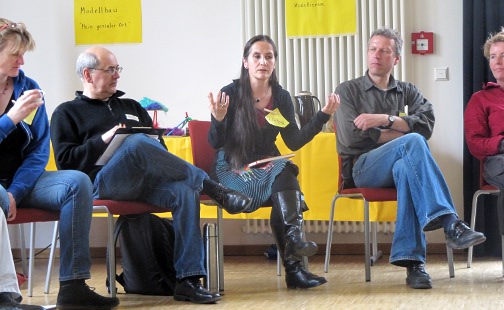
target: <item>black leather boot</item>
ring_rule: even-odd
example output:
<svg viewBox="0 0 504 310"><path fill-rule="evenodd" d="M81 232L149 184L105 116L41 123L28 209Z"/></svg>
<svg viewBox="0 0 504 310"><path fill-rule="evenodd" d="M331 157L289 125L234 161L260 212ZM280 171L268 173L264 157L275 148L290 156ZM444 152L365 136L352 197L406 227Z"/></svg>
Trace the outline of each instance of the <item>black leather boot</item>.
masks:
<svg viewBox="0 0 504 310"><path fill-rule="evenodd" d="M302 261L284 261L285 273L285 282L288 288L309 288L321 285L327 282L327 281L324 277L320 277L310 272L305 270Z"/></svg>
<svg viewBox="0 0 504 310"><path fill-rule="evenodd" d="M229 189L218 183L210 179L205 179L203 182L203 192L206 194L221 207L225 209L228 213L232 214L236 214L249 211L248 209L250 206L252 201L250 197L237 191Z"/></svg>
<svg viewBox="0 0 504 310"><path fill-rule="evenodd" d="M284 212L280 211L279 203L275 204L275 201L271 213L270 224L272 229L273 235L285 268L285 280L288 288L309 288L321 285L327 282L325 278L317 276L305 270L301 261L303 254L301 253L311 253L315 254L317 247L315 243L311 242L302 242L301 226L297 231L299 236L298 245L294 248L305 249L297 251L294 255L293 250L286 251L287 245L288 243L291 248L293 243L292 238L293 233L292 224L288 224L285 220ZM301 225L302 217L301 208L299 205L299 216L291 216L297 219L298 225ZM300 197L300 193L296 191L290 191L290 196L295 196L294 193ZM285 253L288 252L290 258L286 259ZM306 251L307 248L313 248L314 246L315 250ZM287 232L291 233L291 237L287 237ZM271 200L280 200L285 201L277 198ZM276 196L283 196L278 194L273 195ZM289 194L284 192L284 196Z"/></svg>
<svg viewBox="0 0 504 310"><path fill-rule="evenodd" d="M299 191L293 190L288 190L273 194L271 199L273 203L271 222L272 229L277 230L279 239L281 234L285 240L284 252L282 253L285 260L299 260L303 256L311 256L316 254L318 249L317 245L313 242L307 242L303 240L303 233L302 229L303 215L302 216L304 202L302 200L302 195ZM282 226L277 228L273 228L273 226Z"/></svg>
<svg viewBox="0 0 504 310"><path fill-rule="evenodd" d="M320 277L305 270L300 258L295 260L285 260L283 254L285 251L285 246L286 242L284 230L282 225L271 225L272 231L281 257L282 257L285 270L285 280L288 288L294 289L295 288L310 288L318 286L323 284L327 282L324 277Z"/></svg>
<svg viewBox="0 0 504 310"><path fill-rule="evenodd" d="M315 287L323 284L328 281L323 277L318 276L305 270L303 265L301 261L284 261L284 265L286 274L285 278L286 282L288 288L292 289L297 288L303 288L303 289Z"/></svg>

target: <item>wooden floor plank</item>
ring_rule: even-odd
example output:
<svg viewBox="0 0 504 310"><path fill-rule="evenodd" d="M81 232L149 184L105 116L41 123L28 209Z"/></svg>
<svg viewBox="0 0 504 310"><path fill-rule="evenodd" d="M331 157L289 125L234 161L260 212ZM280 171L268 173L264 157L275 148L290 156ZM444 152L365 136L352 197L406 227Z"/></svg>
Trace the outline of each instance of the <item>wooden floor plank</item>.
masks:
<svg viewBox="0 0 504 310"><path fill-rule="evenodd" d="M364 309L368 308L379 309L491 309L504 308L504 279L502 275L502 266L500 258L476 258L471 269L466 269L465 256L459 254L455 258L455 278L449 278L446 256L440 255L432 255L428 257L427 271L433 279L433 290L414 290L405 285L406 269L393 266L388 263L388 257L384 257L372 267L372 281L366 283L364 279L364 264L362 256L344 255L333 255L329 273L323 274L323 256L310 257L310 271L327 278L328 283L317 288L305 290L288 290L285 285L284 278L276 276L276 261L268 260L262 256L225 256L225 289L222 301L215 305L196 305L191 303L174 301L172 297L147 296L118 293L121 303L117 309L190 309L198 308L215 309ZM57 274L58 266L55 266L50 294L43 294L46 259L37 259L35 263L36 268L33 297L26 297L26 282L22 287L22 291L25 296L23 303L48 305L55 304L58 290ZM92 278L87 284L94 287L101 294L106 294L105 281L106 273L104 259L93 259Z"/></svg>

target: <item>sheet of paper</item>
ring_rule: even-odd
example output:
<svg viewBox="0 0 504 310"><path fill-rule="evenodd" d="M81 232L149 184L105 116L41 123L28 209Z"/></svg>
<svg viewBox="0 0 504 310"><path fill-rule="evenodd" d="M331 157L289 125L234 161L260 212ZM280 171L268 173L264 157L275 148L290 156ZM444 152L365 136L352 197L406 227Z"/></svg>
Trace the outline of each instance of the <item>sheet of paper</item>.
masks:
<svg viewBox="0 0 504 310"><path fill-rule="evenodd" d="M132 134L116 134L111 141L108 146L104 153L102 154L95 164L96 165L105 165L110 159L114 154L117 149L121 145L125 138ZM150 137L157 140L159 136L155 135L147 135Z"/></svg>

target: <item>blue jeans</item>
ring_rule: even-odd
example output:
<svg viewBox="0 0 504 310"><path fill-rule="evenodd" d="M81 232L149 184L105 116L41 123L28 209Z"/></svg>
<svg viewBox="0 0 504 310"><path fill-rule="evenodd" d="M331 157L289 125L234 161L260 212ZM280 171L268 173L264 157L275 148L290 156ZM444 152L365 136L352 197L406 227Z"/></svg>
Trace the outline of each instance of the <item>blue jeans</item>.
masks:
<svg viewBox="0 0 504 310"><path fill-rule="evenodd" d="M353 177L357 187L397 187L398 203L395 233L393 239L390 258L390 263L404 267L405 261L412 260L425 263L426 257L426 243L424 230L429 223L443 215L456 213L448 187L440 170L431 154L426 141L421 135L412 133L391 141L360 156L353 166Z"/></svg>
<svg viewBox="0 0 504 310"><path fill-rule="evenodd" d="M27 197L22 200L17 206L20 209L26 207L49 210L60 211L59 231L60 239L60 266L59 277L60 281L64 281L76 279L89 279L90 275L91 261L89 247L89 234L91 222L92 210L92 184L88 176L80 171L66 170L58 171L44 172L37 181L34 188ZM3 207L8 199L6 190L0 185L0 202Z"/></svg>
<svg viewBox="0 0 504 310"><path fill-rule="evenodd" d="M204 171L168 152L158 141L143 134L135 134L127 137L106 165L100 170L94 182L94 198L119 200L142 201L160 207L172 210L175 234L174 263L178 279L190 276L205 276L203 244L200 227L200 207L199 198L203 182L208 176Z"/></svg>

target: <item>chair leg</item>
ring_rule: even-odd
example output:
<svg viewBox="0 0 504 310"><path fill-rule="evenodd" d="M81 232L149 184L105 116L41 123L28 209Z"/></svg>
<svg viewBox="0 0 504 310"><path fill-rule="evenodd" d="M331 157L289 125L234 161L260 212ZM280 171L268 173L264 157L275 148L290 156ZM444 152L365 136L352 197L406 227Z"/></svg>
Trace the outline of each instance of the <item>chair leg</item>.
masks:
<svg viewBox="0 0 504 310"><path fill-rule="evenodd" d="M30 243L29 258L28 285L28 296L32 298L33 288L33 279L34 273L33 275L34 263L35 241L36 223L31 221L30 226L31 226L30 231Z"/></svg>
<svg viewBox="0 0 504 310"><path fill-rule="evenodd" d="M452 248L447 245L446 246L447 252L447 256L449 268L449 274L450 278L454 278L455 277L454 270L453 250Z"/></svg>
<svg viewBox="0 0 504 310"><path fill-rule="evenodd" d="M370 266L371 268L370 249L370 223L369 206L369 202L366 200L364 200L364 235L365 241L364 239L365 247L365 278L366 282L370 282L371 280L371 273Z"/></svg>
<svg viewBox="0 0 504 310"><path fill-rule="evenodd" d="M477 203L479 195L481 195L482 191L477 190L473 196L472 205L471 221L470 225L471 229L475 230L475 224L477 207ZM473 256L473 246L470 246L468 249L467 268L471 268Z"/></svg>
<svg viewBox="0 0 504 310"><path fill-rule="evenodd" d="M282 260L280 255L280 251L277 248L277 276L281 276L281 272Z"/></svg>
<svg viewBox="0 0 504 310"><path fill-rule="evenodd" d="M50 288L50 284L52 273L52 269L54 264L55 252L55 251L57 247L59 228L59 223L57 220L54 225L54 229L53 233L52 244L50 252L50 255L48 263L48 267L46 277L45 287L44 292L45 294L49 294Z"/></svg>
<svg viewBox="0 0 504 310"><path fill-rule="evenodd" d="M501 235L501 239L502 255L502 264L503 270L502 273L504 278L504 235Z"/></svg>
<svg viewBox="0 0 504 310"><path fill-rule="evenodd" d="M108 250L109 264L108 268L109 270L109 278L110 296L115 298L116 294L116 282L115 278L116 272L115 247L114 240L114 219L112 214L107 211L108 215L107 217L108 227L108 247L107 252Z"/></svg>
<svg viewBox="0 0 504 310"><path fill-rule="evenodd" d="M382 256L382 251L378 249L377 234L377 223L372 221L371 225L372 241L372 255L370 258L370 263L372 267Z"/></svg>
<svg viewBox="0 0 504 310"><path fill-rule="evenodd" d="M324 268L324 272L327 273L329 265L331 253L331 248L333 235L334 225L334 217L336 201L338 199L339 195L337 195L339 194L335 195L332 201L330 215L328 225L329 225L328 230L326 248L325 261Z"/></svg>
<svg viewBox="0 0 504 310"><path fill-rule="evenodd" d="M308 258L307 256L303 256L302 259L303 266L305 270L309 272ZM303 242L306 242L306 235L304 221L303 219L301 226L302 224L301 230L302 228L303 234L303 239L302 237ZM279 274L280 275L281 275L280 271Z"/></svg>
<svg viewBox="0 0 504 310"><path fill-rule="evenodd" d="M24 229L24 224L18 224L18 226L20 238L21 254L20 252L22 263L22 271L24 275L27 275L28 273L27 265L26 250L25 240Z"/></svg>
<svg viewBox="0 0 504 310"><path fill-rule="evenodd" d="M219 291L224 291L224 256L223 243L224 245L223 238L223 212L221 208L217 206L216 205L217 210L217 214L218 234L218 262L219 266L218 285Z"/></svg>

